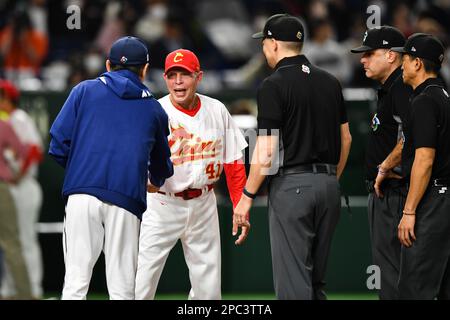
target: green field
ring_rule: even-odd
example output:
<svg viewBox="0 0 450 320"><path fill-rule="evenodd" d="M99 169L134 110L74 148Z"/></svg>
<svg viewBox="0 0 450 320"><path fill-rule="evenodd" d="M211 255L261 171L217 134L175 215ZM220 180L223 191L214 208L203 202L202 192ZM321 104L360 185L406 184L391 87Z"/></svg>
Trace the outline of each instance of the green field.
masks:
<svg viewBox="0 0 450 320"><path fill-rule="evenodd" d="M373 293L328 293L328 300L377 300L378 298L377 294ZM276 295L272 294L265 294L257 293L255 294L223 294L223 300L274 300ZM187 294L156 294L156 300L187 300ZM93 293L88 295L88 300L107 300L108 296L103 293ZM47 294L45 299L58 299L59 294L55 293L56 294Z"/></svg>
<svg viewBox="0 0 450 320"><path fill-rule="evenodd" d="M359 293L332 293L328 294L328 300L377 300L378 298L377 294L365 293L357 294ZM276 295L272 294L262 294L258 293L256 294L223 294L223 300L274 300ZM161 300L187 300L187 294L161 294L156 296L156 299Z"/></svg>

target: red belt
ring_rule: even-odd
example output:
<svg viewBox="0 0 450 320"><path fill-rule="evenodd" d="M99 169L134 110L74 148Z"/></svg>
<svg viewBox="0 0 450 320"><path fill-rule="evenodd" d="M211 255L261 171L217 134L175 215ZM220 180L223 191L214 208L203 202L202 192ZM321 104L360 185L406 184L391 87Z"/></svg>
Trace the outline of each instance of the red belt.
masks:
<svg viewBox="0 0 450 320"><path fill-rule="evenodd" d="M174 194L173 195L177 197L181 197L185 200L188 200L196 198L201 196L203 192L203 189L192 189L190 188ZM213 183L209 185L207 185L208 191L208 192L212 190L214 187ZM160 191L157 192L161 194L167 195L168 193Z"/></svg>

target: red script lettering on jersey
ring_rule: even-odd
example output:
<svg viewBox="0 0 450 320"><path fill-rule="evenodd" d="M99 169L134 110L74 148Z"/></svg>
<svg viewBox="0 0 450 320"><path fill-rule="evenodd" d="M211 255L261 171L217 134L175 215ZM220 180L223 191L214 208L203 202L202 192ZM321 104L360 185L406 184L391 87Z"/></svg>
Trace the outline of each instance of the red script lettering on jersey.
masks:
<svg viewBox="0 0 450 320"><path fill-rule="evenodd" d="M171 149L171 159L174 165L180 165L186 162L199 160L202 159L208 159L215 158L219 155L222 148L221 139L204 141L199 137L189 132L182 126L175 127L170 124L171 134L169 138L169 146Z"/></svg>

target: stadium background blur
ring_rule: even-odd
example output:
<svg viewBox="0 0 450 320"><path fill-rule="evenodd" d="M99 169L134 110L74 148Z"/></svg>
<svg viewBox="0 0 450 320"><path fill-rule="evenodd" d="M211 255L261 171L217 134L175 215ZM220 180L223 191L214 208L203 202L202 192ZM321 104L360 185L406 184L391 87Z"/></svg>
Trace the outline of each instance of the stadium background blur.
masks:
<svg viewBox="0 0 450 320"><path fill-rule="evenodd" d="M261 30L267 17L276 13L284 12L301 17L306 25L306 42L303 51L312 62L334 74L343 84L353 142L347 167L341 182L343 191L350 196L351 213L343 206L341 218L334 240L328 270L328 290L333 298L373 298L375 293L367 288L366 282L371 273L366 270L371 264L363 169L365 138L376 102L376 85L365 77L357 55L350 54L349 50L361 43L367 20L373 13L367 11L368 6L375 5L380 9L380 25L387 24L397 27L407 36L416 32L434 33L444 44L447 52L440 75L450 84L450 51L448 47L450 38L450 0L427 1L423 0L388 1L330 0L296 1L290 0L162 0L120 1L84 0L72 1L42 0L16 1L0 0L0 77L13 81L22 91L20 106L29 112L37 124L48 147L48 130L71 88L82 80L93 78L105 71L105 59L111 45L118 38L125 35L135 35L146 41L150 54L150 70L146 83L157 99L167 92L162 76L164 60L167 53L181 47L197 52L205 75L198 91L223 100L243 130L256 127L256 112L255 95L258 84L270 73L260 49L260 42L251 39L251 34ZM225 184L221 181L216 189L220 204L219 210L222 236L223 286L224 298L273 298L272 278L265 192L263 187L251 216L252 226L251 235L244 246L235 248L231 235L231 205L227 196ZM44 191L44 201L38 226L44 261L44 288L47 296L58 295L62 287L64 271L61 242L61 234L64 206L60 196L64 171L47 157L40 167L39 179ZM159 286L160 298L186 298L190 283L179 244L170 257ZM95 269L91 290L95 298L104 297L106 289L101 258ZM75 4L80 10L80 29L69 29L67 22L74 12L66 9ZM15 44L7 52L7 30L13 30ZM19 33L24 30L28 32L27 41L20 41ZM32 60L22 56L29 50L36 52Z"/></svg>

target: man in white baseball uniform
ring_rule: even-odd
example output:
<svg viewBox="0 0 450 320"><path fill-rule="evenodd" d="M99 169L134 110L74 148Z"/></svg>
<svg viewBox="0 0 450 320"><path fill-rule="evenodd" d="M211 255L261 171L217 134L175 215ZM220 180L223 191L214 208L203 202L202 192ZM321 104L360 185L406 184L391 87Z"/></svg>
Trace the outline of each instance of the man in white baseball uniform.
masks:
<svg viewBox="0 0 450 320"><path fill-rule="evenodd" d="M42 286L43 268L40 246L36 229L36 224L39 218L39 214L42 203L42 190L37 180L38 166L42 159L43 147L42 139L34 122L24 110L17 108L20 94L16 87L10 82L6 80L0 80L0 109L9 115L9 121L20 141L28 147L29 152L22 166L23 175L17 184L12 184L10 188L17 209L19 230L21 245L31 284L32 294L34 298L38 299L42 298L43 292ZM4 281L2 281L2 297L8 297L15 296L16 291L14 282L10 271L5 267Z"/></svg>
<svg viewBox="0 0 450 320"><path fill-rule="evenodd" d="M164 76L169 94L159 100L169 117L170 128L169 145L171 149L171 159L174 165L174 175L165 182L158 193L147 193L148 207L142 218L139 246L138 266L136 278L136 299L154 299L156 289L168 255L179 239L181 240L191 283L189 299L221 299L221 255L220 234L216 198L213 189L214 183L218 180L223 169L225 170L229 192L234 207L239 200L246 178L242 150L246 149L247 143L223 103L215 99L196 93L197 87L202 78L199 60L192 51L180 49L170 53L166 58ZM250 224L241 227L241 233L235 243L240 244L246 239ZM237 234L238 226L233 224L233 235Z"/></svg>

